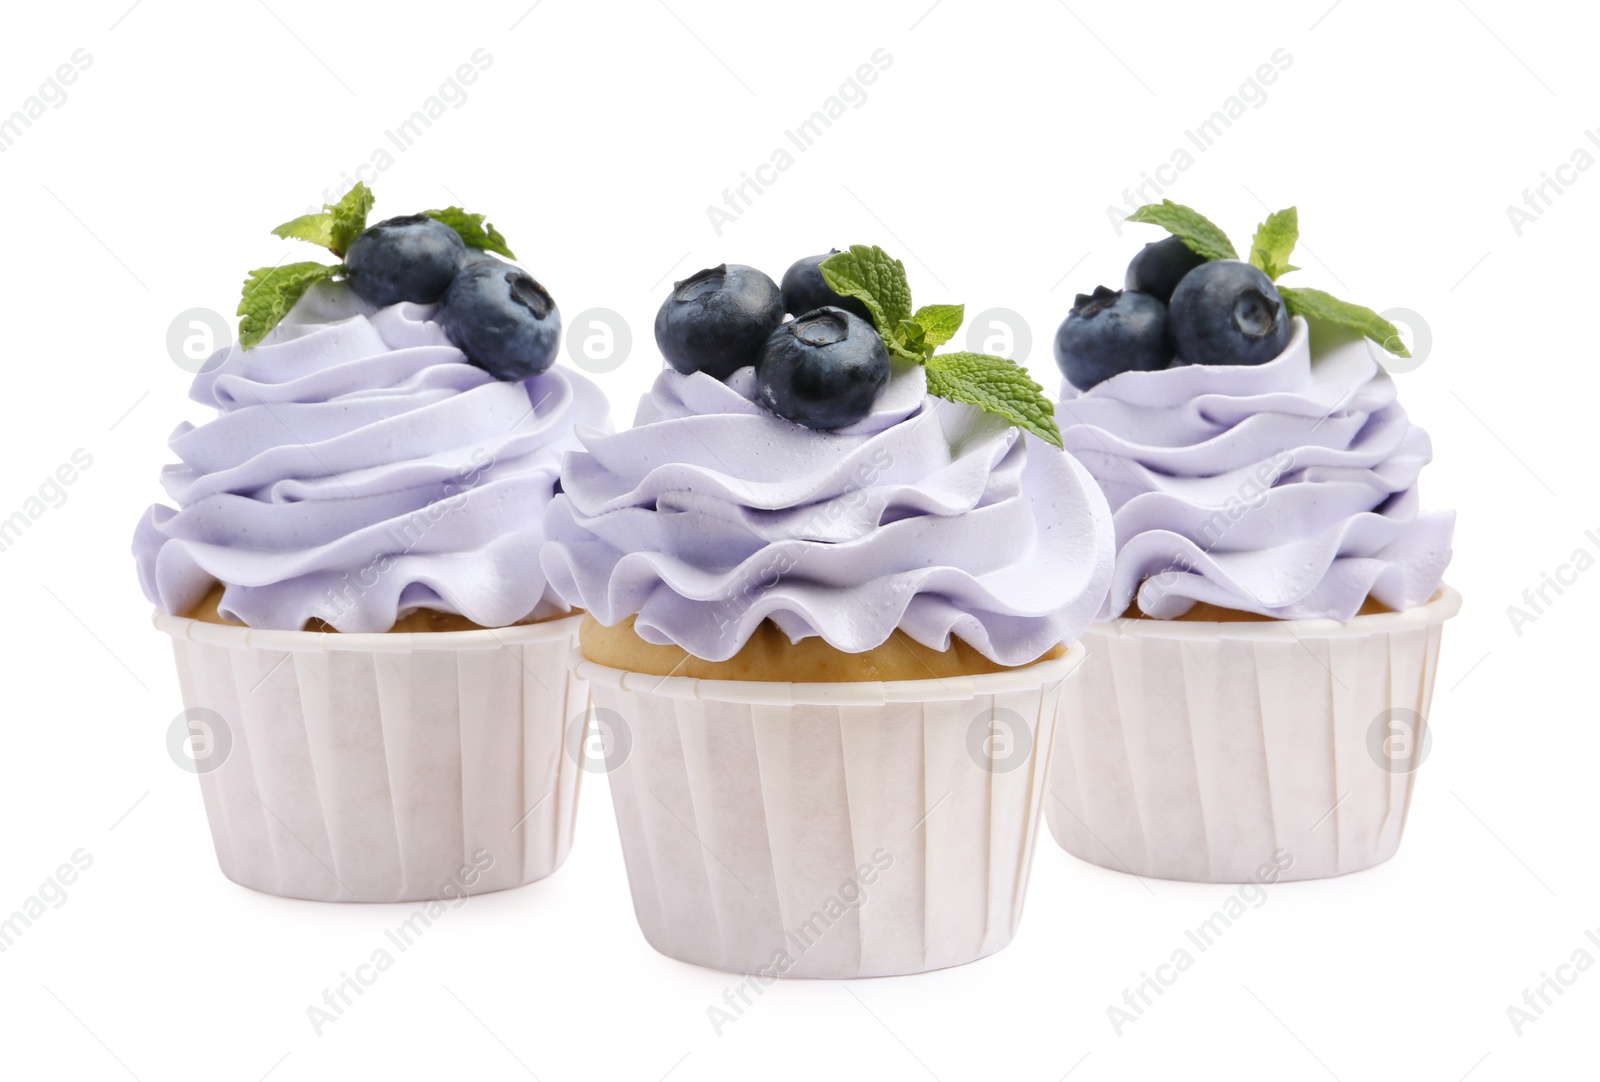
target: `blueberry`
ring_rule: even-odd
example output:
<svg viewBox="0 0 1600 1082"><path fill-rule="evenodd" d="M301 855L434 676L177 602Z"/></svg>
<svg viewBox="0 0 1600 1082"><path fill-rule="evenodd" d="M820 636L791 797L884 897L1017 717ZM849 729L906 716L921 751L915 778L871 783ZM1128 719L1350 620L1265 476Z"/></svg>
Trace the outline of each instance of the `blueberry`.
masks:
<svg viewBox="0 0 1600 1082"><path fill-rule="evenodd" d="M1180 363L1211 365L1258 365L1272 360L1284 351L1290 336L1288 311L1277 288L1261 270L1237 260L1221 260L1208 262L1186 275L1172 296L1168 326Z"/></svg>
<svg viewBox="0 0 1600 1082"><path fill-rule="evenodd" d="M795 316L826 306L840 307L871 323L872 318L869 310L859 298L841 296L827 285L820 272L820 264L831 256L839 253L836 248L827 253L802 258L789 267L783 276L781 288L786 311Z"/></svg>
<svg viewBox="0 0 1600 1082"><path fill-rule="evenodd" d="M405 301L423 304L437 303L467 260L467 248L455 230L422 214L388 219L366 229L352 241L344 258L350 289L374 305L386 306Z"/></svg>
<svg viewBox="0 0 1600 1082"><path fill-rule="evenodd" d="M654 325L656 341L664 357L677 371L687 374L702 371L721 381L738 369L755 363L764 342L784 318L783 298L777 285L761 271L744 265L726 264L700 271L679 283L658 311Z"/></svg>
<svg viewBox="0 0 1600 1082"><path fill-rule="evenodd" d="M772 331L761 351L756 373L760 400L768 409L792 421L814 429L834 429L853 423L869 415L876 397L890 376L890 361L885 346L871 323L841 308L828 305L806 313Z"/></svg>
<svg viewBox="0 0 1600 1082"><path fill-rule="evenodd" d="M501 380L524 380L547 370L556 358L561 326L558 308L547 290L519 267L494 259L473 261L457 274L444 296L438 319L449 337L467 356L468 361Z"/></svg>
<svg viewBox="0 0 1600 1082"><path fill-rule="evenodd" d="M1146 371L1164 368L1171 360L1174 352L1167 336L1167 308L1159 299L1136 291L1113 291L1101 285L1091 295L1079 294L1073 307L1056 332L1055 355L1059 369L1074 386L1084 391L1104 380L1127 370Z"/></svg>
<svg viewBox="0 0 1600 1082"><path fill-rule="evenodd" d="M1125 278L1125 289L1150 295L1165 303L1169 303L1172 293L1184 276L1206 261L1205 257L1191 249L1178 236L1170 236L1162 241L1146 244L1129 264Z"/></svg>

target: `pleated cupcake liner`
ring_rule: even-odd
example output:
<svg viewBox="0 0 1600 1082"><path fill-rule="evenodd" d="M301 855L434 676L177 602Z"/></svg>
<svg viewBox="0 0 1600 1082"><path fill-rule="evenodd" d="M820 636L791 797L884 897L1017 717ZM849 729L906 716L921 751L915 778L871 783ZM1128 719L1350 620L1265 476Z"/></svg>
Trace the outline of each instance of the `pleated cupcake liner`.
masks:
<svg viewBox="0 0 1600 1082"><path fill-rule="evenodd" d="M587 690L567 664L581 617L485 631L347 635L253 630L157 614L155 625L172 636L183 702L206 731L206 752L194 761L221 869L230 880L266 894L325 901L393 902L453 898L519 886L548 876L562 864L571 846L581 772L565 741L568 725L587 709Z"/></svg>
<svg viewBox="0 0 1600 1082"><path fill-rule="evenodd" d="M716 969L767 976L845 978L914 973L971 962L1006 947L1018 930L1045 792L1045 774L1064 682L1083 658L1077 647L1061 658L1005 673L935 680L840 684L737 682L654 676L606 668L573 655L575 670L590 683L597 720L614 736L609 781L637 919L649 944L669 957Z"/></svg>
<svg viewBox="0 0 1600 1082"><path fill-rule="evenodd" d="M1136 619L1095 625L1082 638L1089 657L1064 693L1061 722L1054 749L1046 819L1057 842L1073 855L1108 868L1156 878L1227 883L1325 878L1368 868L1394 857L1400 842L1418 770L1429 746L1427 727L1444 621L1459 612L1461 596L1446 586L1430 604L1408 612L1358 616L1345 625L1331 620L1206 623Z"/></svg>

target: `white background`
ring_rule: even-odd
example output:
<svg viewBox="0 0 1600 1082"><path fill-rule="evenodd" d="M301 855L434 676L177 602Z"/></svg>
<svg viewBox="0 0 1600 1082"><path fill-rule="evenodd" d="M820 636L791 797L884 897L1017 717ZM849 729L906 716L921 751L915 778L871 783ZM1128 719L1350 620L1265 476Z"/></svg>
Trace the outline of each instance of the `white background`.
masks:
<svg viewBox="0 0 1600 1082"><path fill-rule="evenodd" d="M91 2L9 7L0 41L0 116L17 107L78 48L93 58L66 95L0 154L5 331L0 518L18 509L80 447L94 464L4 553L6 737L0 755L0 916L21 904L79 848L94 864L0 959L0 1074L17 1077L257 1079L406 1077L1091 1079L1145 1077L1504 1079L1593 1076L1600 972L1588 971L1519 1037L1506 1009L1582 946L1599 921L1593 620L1600 572L1586 572L1519 634L1506 610L1597 535L1594 324L1600 168L1584 173L1519 235L1505 212L1600 126L1594 14L1581 6L1504 0L1120 5L1050 0L762 4L698 0L452 4ZM127 549L178 420L200 418L165 341L175 315L196 307L231 313L243 271L284 257L268 229L340 190L393 129L480 47L493 58L466 96L374 180L380 217L458 201L489 213L569 316L596 306L620 312L634 329L634 354L601 380L622 425L657 368L650 323L671 279L726 259L780 273L794 257L855 242L879 243L905 258L918 300L1015 309L1032 325L1031 369L1054 389L1049 341L1074 292L1111 284L1152 227L1113 227L1107 212L1279 48L1293 64L1168 190L1245 239L1268 208L1299 204L1304 238L1298 280L1366 304L1422 313L1433 348L1400 393L1435 442L1423 500L1461 512L1450 579L1467 603L1447 633L1428 758L1397 859L1338 881L1278 886L1120 1037L1105 1013L1232 892L1225 887L1142 881L1077 862L1041 837L1025 924L1012 948L969 967L906 979L777 985L719 1037L705 1011L737 979L656 956L635 928L604 779L589 777L573 856L549 881L474 901L439 924L321 1037L305 1009L371 953L403 908L285 902L233 886L217 870L195 780L169 760L164 735L180 704L167 642L151 628ZM853 108L719 236L705 212L881 47L894 61Z"/></svg>

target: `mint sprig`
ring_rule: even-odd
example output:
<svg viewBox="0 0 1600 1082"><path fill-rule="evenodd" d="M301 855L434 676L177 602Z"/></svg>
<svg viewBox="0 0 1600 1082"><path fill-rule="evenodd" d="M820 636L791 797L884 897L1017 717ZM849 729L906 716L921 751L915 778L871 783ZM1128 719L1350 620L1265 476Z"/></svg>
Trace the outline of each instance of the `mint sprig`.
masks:
<svg viewBox="0 0 1600 1082"><path fill-rule="evenodd" d="M260 343L313 285L345 273L343 263L333 265L311 262L299 262L251 270L247 275L236 314L241 317L239 329L240 344L247 350ZM341 259L351 243L366 227L366 219L376 201L372 191L359 180L339 201L324 206L322 211L300 216L276 227L270 232L282 238L303 240L327 249Z"/></svg>
<svg viewBox="0 0 1600 1082"><path fill-rule="evenodd" d="M1222 230L1196 210L1165 199L1159 204L1149 204L1139 207L1126 221L1158 225L1179 238L1192 250L1209 260L1226 259L1237 260L1238 256L1233 244Z"/></svg>
<svg viewBox="0 0 1600 1082"><path fill-rule="evenodd" d="M239 332L241 345L246 349L254 347L285 317L299 299L316 283L330 279L343 270L342 265L329 265L312 262L301 262L257 269L248 273L236 314L241 317Z"/></svg>
<svg viewBox="0 0 1600 1082"><path fill-rule="evenodd" d="M1319 289L1277 287L1290 313L1356 330L1394 354L1403 358L1411 355L1393 324L1368 307L1341 300ZM1166 199L1160 204L1148 204L1137 209L1127 220L1159 225L1183 240L1185 244L1208 260L1239 258L1223 232L1200 213ZM1283 275L1299 269L1288 262L1299 239L1298 210L1294 206L1272 213L1258 227L1252 242L1249 262L1275 282Z"/></svg>
<svg viewBox="0 0 1600 1082"><path fill-rule="evenodd" d="M429 217L453 228L468 247L492 252L513 259L517 258L507 244L505 239L493 225L487 222L487 215L470 213L459 207L454 206L439 210L431 210L423 212Z"/></svg>
<svg viewBox="0 0 1600 1082"><path fill-rule="evenodd" d="M313 285L347 273L343 263L333 265L303 262L258 269L248 272L237 313L240 317L240 344L247 350L256 345L278 324ZM351 243L367 228L367 220L376 200L371 188L359 181L337 203L325 204L321 211L297 217L272 229L273 236L303 240L325 248L342 261ZM516 259L502 235L482 214L471 214L458 206L423 213L455 230L466 245Z"/></svg>
<svg viewBox="0 0 1600 1082"><path fill-rule="evenodd" d="M867 308L890 356L901 368L921 364L926 370L928 393L999 416L1059 448L1064 447L1051 403L1025 370L1008 358L967 352L935 353L937 348L954 338L964 319L964 304L937 304L912 310L911 293L903 263L875 246L856 245L823 261L819 267L826 284L838 294L859 298Z"/></svg>

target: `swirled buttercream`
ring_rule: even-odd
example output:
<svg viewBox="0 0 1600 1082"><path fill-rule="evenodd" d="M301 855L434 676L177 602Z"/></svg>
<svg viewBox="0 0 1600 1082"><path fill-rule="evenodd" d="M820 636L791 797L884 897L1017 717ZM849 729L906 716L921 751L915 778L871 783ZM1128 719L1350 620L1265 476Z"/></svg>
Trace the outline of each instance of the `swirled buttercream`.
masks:
<svg viewBox="0 0 1600 1082"><path fill-rule="evenodd" d="M220 614L257 628L300 629L315 617L343 632L381 632L418 607L453 613L489 628L559 614L567 607L547 586L539 564L543 512L555 492L562 456L576 447L575 426L607 427L607 403L598 388L578 374L554 368L525 382L502 382L470 364L432 319L436 306L403 303L378 310L335 283L311 290L265 341L247 352L236 344L212 357L194 381L191 397L219 412L203 425L180 424L168 442L179 461L163 470L162 484L176 507L157 504L139 521L133 546L144 594L166 613L186 613L217 583L224 585Z"/></svg>
<svg viewBox="0 0 1600 1082"><path fill-rule="evenodd" d="M897 627L930 649L947 650L954 635L1001 665L1021 665L1078 636L1097 611L1110 577L1110 513L1094 482L1077 462L988 414L929 397L920 367L892 377L869 416L845 429L817 432L782 419L757 404L754 370L746 367L723 381L665 370L641 402L633 429L612 435L581 433L584 449L570 455L546 517L545 573L558 593L608 626L635 615L634 631L651 644L676 644L698 658L722 662L735 654L765 619L795 641L816 635L843 652L860 653L886 642Z"/></svg>
<svg viewBox="0 0 1600 1082"><path fill-rule="evenodd" d="M1400 611L1424 604L1436 592L1451 554L1454 512L1421 512L1417 488L1418 473L1431 458L1431 442L1396 400L1396 386L1362 338L1330 328L1312 333L1304 318L1296 318L1289 345L1280 356L1261 366L1185 366L1116 375L1084 393L1064 382L1057 416L1066 446L1098 480L1113 509L1116 539L1115 571L1101 619L1119 617L1136 602L1144 616L1176 618L1200 602L1281 619L1352 619L1368 597Z"/></svg>

